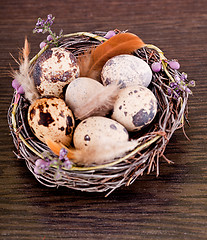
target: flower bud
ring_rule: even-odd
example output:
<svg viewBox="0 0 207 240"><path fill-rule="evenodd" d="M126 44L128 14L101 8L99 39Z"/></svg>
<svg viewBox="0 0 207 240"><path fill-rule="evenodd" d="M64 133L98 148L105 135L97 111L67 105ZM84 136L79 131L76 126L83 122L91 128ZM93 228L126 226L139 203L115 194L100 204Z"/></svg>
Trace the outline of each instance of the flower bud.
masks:
<svg viewBox="0 0 207 240"><path fill-rule="evenodd" d="M116 35L116 33L112 30L110 31L108 31L104 37L108 39Z"/></svg>
<svg viewBox="0 0 207 240"><path fill-rule="evenodd" d="M47 41L52 41L53 39L54 38L50 35L47 36Z"/></svg>
<svg viewBox="0 0 207 240"><path fill-rule="evenodd" d="M161 62L156 62L152 63L151 67L154 72L159 72L161 70L162 66Z"/></svg>
<svg viewBox="0 0 207 240"><path fill-rule="evenodd" d="M40 49L44 48L47 44L46 42L41 42L40 45Z"/></svg>
<svg viewBox="0 0 207 240"><path fill-rule="evenodd" d="M178 70L180 67L180 65L177 61L173 60L171 61L168 62L168 63L171 68L175 70Z"/></svg>
<svg viewBox="0 0 207 240"><path fill-rule="evenodd" d="M20 86L20 85L16 79L15 78L12 82L12 86L16 91Z"/></svg>

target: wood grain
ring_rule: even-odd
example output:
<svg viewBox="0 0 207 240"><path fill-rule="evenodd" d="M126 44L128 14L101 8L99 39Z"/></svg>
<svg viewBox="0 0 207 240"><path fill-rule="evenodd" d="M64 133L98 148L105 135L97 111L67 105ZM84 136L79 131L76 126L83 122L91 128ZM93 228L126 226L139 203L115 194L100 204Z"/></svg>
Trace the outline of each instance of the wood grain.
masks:
<svg viewBox="0 0 207 240"><path fill-rule="evenodd" d="M0 34L1 38L0 49L0 146L0 239L10 240L23 239L40 240L63 239L148 239L160 240L183 239L202 240L207 239L207 205L206 197L207 183L206 179L207 139L207 84L206 80L207 46L206 42L207 30L206 26L207 16L207 6L205 0L166 1L156 0L141 1L133 0L126 1L118 0L111 1L103 0L89 0L85 1L77 0L64 1L46 0L27 1L1 0L0 15ZM10 67L17 68L9 53L18 59L18 48L22 48L26 34L32 46L32 56L39 50L39 44L45 36L32 34L32 30L38 17L45 18L50 12L56 17L54 29L57 33L61 28L67 33L82 31L105 30L115 29L128 30L138 35L147 43L151 43L160 47L168 58L177 58L181 65L181 71L187 72L189 79L196 79L196 86L189 101L189 115L190 127L186 126L186 133L192 141L188 142L180 130L176 132L172 138L166 151L166 156L176 163L173 165L169 165L163 161L160 167L160 175L157 179L155 174L145 175L137 180L133 185L119 189L107 198L102 194L77 192L66 188L52 189L40 185L26 168L24 160L18 158L12 153L15 149L10 135L6 117L13 91L11 87L11 78L8 74Z"/></svg>

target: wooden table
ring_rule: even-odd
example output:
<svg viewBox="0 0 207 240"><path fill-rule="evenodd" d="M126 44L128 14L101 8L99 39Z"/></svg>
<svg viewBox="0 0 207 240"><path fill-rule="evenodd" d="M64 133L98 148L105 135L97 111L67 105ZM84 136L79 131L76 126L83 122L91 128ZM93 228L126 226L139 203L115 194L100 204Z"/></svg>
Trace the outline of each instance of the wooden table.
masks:
<svg viewBox="0 0 207 240"><path fill-rule="evenodd" d="M1 0L0 7L0 111L0 187L1 202L0 207L0 239L4 240L22 239L38 240L65 239L155 239L159 240L182 239L202 240L207 239L207 201L206 197L207 183L206 179L207 141L207 82L206 78L207 60L207 46L206 42L207 30L207 4L205 0L166 1L112 0L63 1L47 0L26 0ZM181 65L181 71L188 73L188 78L196 80L196 86L189 100L189 115L190 127L186 126L186 132L191 141L187 141L181 130L175 132L166 150L166 156L173 161L175 165L169 165L162 160L159 177L155 177L155 173L141 177L129 187L120 188L106 198L101 193L88 193L80 192L61 187L59 189L49 188L39 184L26 167L24 160L17 160L13 153L15 149L10 135L6 117L13 91L11 84L12 79L8 74L10 67L17 68L17 64L13 60L9 53L18 59L18 48L22 48L26 34L32 46L32 56L39 50L39 44L45 36L38 34L33 35L32 31L38 17L45 18L51 12L56 18L53 29L57 32L62 28L66 34L81 31L108 30L113 29L128 30L138 35L147 43L152 43L160 47L169 59L177 58Z"/></svg>

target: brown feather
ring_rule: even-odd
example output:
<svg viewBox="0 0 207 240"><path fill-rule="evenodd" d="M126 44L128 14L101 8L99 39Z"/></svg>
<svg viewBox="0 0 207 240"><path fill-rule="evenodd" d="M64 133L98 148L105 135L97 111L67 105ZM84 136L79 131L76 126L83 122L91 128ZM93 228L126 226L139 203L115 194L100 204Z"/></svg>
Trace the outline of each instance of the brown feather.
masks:
<svg viewBox="0 0 207 240"><path fill-rule="evenodd" d="M90 67L91 61L91 55L95 48L96 47L92 48L91 48L85 51L85 52L78 55L78 63L80 70L80 77L84 77L87 76L88 71Z"/></svg>
<svg viewBox="0 0 207 240"><path fill-rule="evenodd" d="M112 110L119 91L120 90L118 85L109 85L104 87L99 91L97 91L94 95L90 97L86 103L79 107L74 110L74 113L77 118L82 120L90 116L105 116L111 110Z"/></svg>
<svg viewBox="0 0 207 240"><path fill-rule="evenodd" d="M28 58L30 51L29 43L28 42L27 37L25 37L25 41L23 51L23 58L24 60L28 59Z"/></svg>
<svg viewBox="0 0 207 240"><path fill-rule="evenodd" d="M106 61L115 56L122 54L130 54L137 49L138 49L145 46L144 42L137 36L131 33L119 33L108 40L94 49L87 57L87 68L85 68L84 72L84 76L99 80L101 70L104 65Z"/></svg>

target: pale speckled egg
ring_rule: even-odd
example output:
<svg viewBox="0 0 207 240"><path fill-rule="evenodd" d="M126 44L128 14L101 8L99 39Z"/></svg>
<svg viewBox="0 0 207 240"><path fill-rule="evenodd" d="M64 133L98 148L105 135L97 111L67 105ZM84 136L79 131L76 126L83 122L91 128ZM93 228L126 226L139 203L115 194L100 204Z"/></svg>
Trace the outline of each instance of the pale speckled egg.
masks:
<svg viewBox="0 0 207 240"><path fill-rule="evenodd" d="M145 126L151 123L155 116L157 112L157 100L153 93L148 88L141 86L131 86L120 90L118 97L114 105L114 111L113 109L112 119L114 119L120 123L124 126L125 126L128 131L137 131L144 127Z"/></svg>
<svg viewBox="0 0 207 240"><path fill-rule="evenodd" d="M31 129L37 138L44 142L45 142L44 138L45 136L52 139L53 141L62 143L65 145L69 145L72 139L72 135L75 123L72 112L65 103L64 100L54 97L48 98L43 98L35 100L30 106L28 112L28 122Z"/></svg>
<svg viewBox="0 0 207 240"><path fill-rule="evenodd" d="M152 77L152 73L151 69L147 63L143 60L137 57L132 55L123 54L114 57L108 60L105 64L103 68L101 73L101 77L103 84L104 85L108 85L112 83L116 83L120 85L120 88L124 88L128 86L137 85L145 86L146 88L150 84Z"/></svg>
<svg viewBox="0 0 207 240"><path fill-rule="evenodd" d="M111 140L108 142L115 141L124 141L128 141L129 136L127 131L124 126L123 126L119 123L109 118L98 116L93 116L95 117L90 117L82 121L76 128L74 132L73 141L74 141L74 145L77 149L81 149L86 148L89 146L91 147L96 146L98 142L99 143L107 142L107 138Z"/></svg>
<svg viewBox="0 0 207 240"><path fill-rule="evenodd" d="M81 106L92 96L98 91L102 89L104 87L102 84L95 80L90 78L84 77L79 77L71 82L68 86L66 90L65 97L65 101L66 103L72 111Z"/></svg>
<svg viewBox="0 0 207 240"><path fill-rule="evenodd" d="M39 57L34 66L33 75L35 85L37 89L41 96L46 96L51 95L57 97L63 97L63 88L72 81L79 76L80 71L75 56L69 51L63 48L52 48L47 50Z"/></svg>

